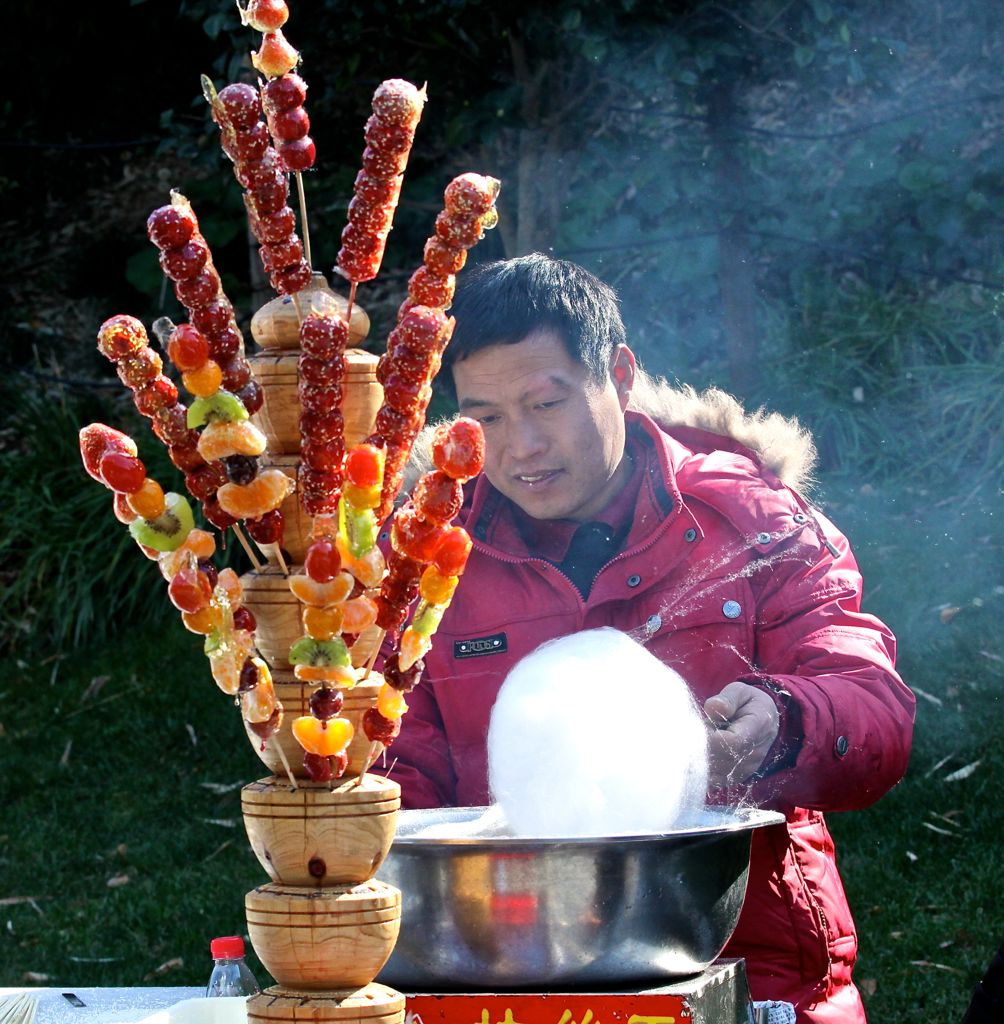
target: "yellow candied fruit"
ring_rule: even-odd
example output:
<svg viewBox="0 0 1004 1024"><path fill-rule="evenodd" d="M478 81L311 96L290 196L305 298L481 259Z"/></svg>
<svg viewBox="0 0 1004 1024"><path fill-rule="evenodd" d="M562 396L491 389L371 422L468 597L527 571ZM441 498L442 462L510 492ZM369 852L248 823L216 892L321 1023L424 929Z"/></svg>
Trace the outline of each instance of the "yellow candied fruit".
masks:
<svg viewBox="0 0 1004 1024"><path fill-rule="evenodd" d="M147 476L141 487L136 491L127 495L126 500L132 511L142 518L148 520L154 520L165 511L166 505L163 489L157 481Z"/></svg>
<svg viewBox="0 0 1004 1024"><path fill-rule="evenodd" d="M402 693L385 683L379 691L376 703L376 709L383 717L392 720L401 718L408 710L408 706Z"/></svg>
<svg viewBox="0 0 1004 1024"><path fill-rule="evenodd" d="M435 566L430 565L423 572L420 582L420 596L430 604L440 605L448 604L451 600L459 580L458 576L449 576L442 574Z"/></svg>
<svg viewBox="0 0 1004 1024"><path fill-rule="evenodd" d="M222 382L222 369L213 359L209 359L198 369L182 373L182 381L185 388L192 394L198 397L209 397L218 391Z"/></svg>
<svg viewBox="0 0 1004 1024"><path fill-rule="evenodd" d="M242 717L247 721L253 723L266 722L272 716L278 704L272 681L267 669L259 659L253 659L259 670L259 680L257 685L251 689L241 693L241 703Z"/></svg>
<svg viewBox="0 0 1004 1024"><path fill-rule="evenodd" d="M431 637L416 632L412 626L408 626L402 635L399 647L399 667L402 671L406 671L428 652L432 647Z"/></svg>
<svg viewBox="0 0 1004 1024"><path fill-rule="evenodd" d="M323 583L313 580L305 574L298 574L289 577L288 584L291 591L303 604L315 607L325 607L343 602L347 599L356 582L349 572L341 571L333 580Z"/></svg>
<svg viewBox="0 0 1004 1024"><path fill-rule="evenodd" d="M292 732L297 741L305 751L322 756L331 756L339 754L349 746L354 733L354 728L348 719L336 717L323 722L312 716L307 715L294 719L292 723Z"/></svg>
<svg viewBox="0 0 1004 1024"><path fill-rule="evenodd" d="M219 605L215 601L195 613L182 612L182 619L186 629L194 633L205 635L211 633L222 624L222 611Z"/></svg>
<svg viewBox="0 0 1004 1024"><path fill-rule="evenodd" d="M318 640L329 640L339 635L342 629L343 613L339 607L315 607L307 606L303 609L302 620L306 633L311 637Z"/></svg>
<svg viewBox="0 0 1004 1024"><path fill-rule="evenodd" d="M343 487L343 496L348 504L357 509L375 509L380 503L382 490L380 486L365 487L346 482Z"/></svg>
<svg viewBox="0 0 1004 1024"><path fill-rule="evenodd" d="M237 574L230 566L219 570L218 577L217 586L222 588L227 595L232 607L237 608L242 604L243 587Z"/></svg>
<svg viewBox="0 0 1004 1024"><path fill-rule="evenodd" d="M344 633L358 634L372 626L376 621L378 609L375 601L365 595L361 595L348 601L342 607L343 617L342 629Z"/></svg>
<svg viewBox="0 0 1004 1024"><path fill-rule="evenodd" d="M331 683L343 689L350 689L355 686L357 681L355 672L352 668L345 666L323 666L295 665L293 674L298 681L305 682Z"/></svg>

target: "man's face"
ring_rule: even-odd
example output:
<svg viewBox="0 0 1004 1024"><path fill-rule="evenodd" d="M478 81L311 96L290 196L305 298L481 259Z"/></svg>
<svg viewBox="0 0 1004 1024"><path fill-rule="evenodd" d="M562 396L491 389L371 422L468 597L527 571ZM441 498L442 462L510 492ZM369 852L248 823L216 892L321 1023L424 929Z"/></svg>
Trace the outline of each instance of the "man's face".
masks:
<svg viewBox="0 0 1004 1024"><path fill-rule="evenodd" d="M634 363L630 352L623 346L615 356L615 366L626 365L625 384L618 390L609 374L601 381L593 380L587 368L571 358L556 333L539 330L517 343L488 347L454 364L453 375L461 414L477 419L483 426L486 442L485 471L490 482L534 519L593 519L626 482L629 470L623 459L625 436L624 408L627 403Z"/></svg>

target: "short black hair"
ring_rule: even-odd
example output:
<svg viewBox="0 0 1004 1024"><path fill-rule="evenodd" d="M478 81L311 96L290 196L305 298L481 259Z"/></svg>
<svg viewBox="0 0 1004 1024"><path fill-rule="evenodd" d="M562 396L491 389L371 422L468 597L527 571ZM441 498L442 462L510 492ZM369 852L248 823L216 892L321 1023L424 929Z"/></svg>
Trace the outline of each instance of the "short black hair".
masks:
<svg viewBox="0 0 1004 1024"><path fill-rule="evenodd" d="M445 369L486 347L518 343L537 330L551 330L557 334L571 357L586 367L597 381L607 374L612 350L627 341L616 292L582 266L535 252L521 257L482 264L458 275L456 294L448 313L456 319L456 327L443 359Z"/></svg>

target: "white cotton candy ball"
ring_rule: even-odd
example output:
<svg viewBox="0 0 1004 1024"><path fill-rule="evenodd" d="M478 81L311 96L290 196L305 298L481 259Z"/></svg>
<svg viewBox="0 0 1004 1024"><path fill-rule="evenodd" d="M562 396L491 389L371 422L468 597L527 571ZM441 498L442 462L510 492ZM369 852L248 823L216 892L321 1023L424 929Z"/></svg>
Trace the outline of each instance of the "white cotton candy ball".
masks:
<svg viewBox="0 0 1004 1024"><path fill-rule="evenodd" d="M492 711L488 736L491 791L517 836L568 836L658 833L669 829L682 817L702 809L707 785L707 744L704 720L682 678L624 633L608 628L579 632L545 644L519 662L507 676Z"/></svg>

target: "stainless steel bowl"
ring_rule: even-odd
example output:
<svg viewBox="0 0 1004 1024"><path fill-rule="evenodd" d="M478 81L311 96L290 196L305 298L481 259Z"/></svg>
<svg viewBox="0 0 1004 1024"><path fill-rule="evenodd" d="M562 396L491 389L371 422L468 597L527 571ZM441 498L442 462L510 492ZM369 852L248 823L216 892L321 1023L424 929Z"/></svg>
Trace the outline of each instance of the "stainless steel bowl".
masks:
<svg viewBox="0 0 1004 1024"><path fill-rule="evenodd" d="M706 810L693 824L667 833L609 838L433 838L419 834L432 826L462 826L481 817L484 807L402 811L393 848L378 875L403 891L403 919L395 951L377 980L407 991L492 991L615 984L680 977L701 972L718 957L735 928L746 889L753 829L784 822L779 813L754 809Z"/></svg>

